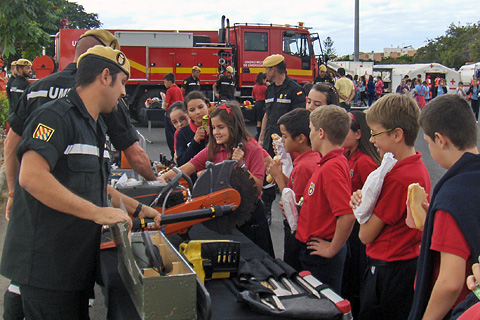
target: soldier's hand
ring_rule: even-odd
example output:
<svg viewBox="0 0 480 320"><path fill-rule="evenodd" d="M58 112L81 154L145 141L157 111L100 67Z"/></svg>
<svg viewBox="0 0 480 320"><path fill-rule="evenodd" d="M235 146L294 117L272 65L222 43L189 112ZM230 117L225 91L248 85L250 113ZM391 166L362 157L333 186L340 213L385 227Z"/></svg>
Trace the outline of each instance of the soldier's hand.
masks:
<svg viewBox="0 0 480 320"><path fill-rule="evenodd" d="M153 218L155 222L155 228L160 228L161 215L160 212L159 212L153 208L146 205L143 205L138 217L141 218Z"/></svg>
<svg viewBox="0 0 480 320"><path fill-rule="evenodd" d="M99 207L94 214L95 219L93 221L100 225L109 225L121 222L128 221L130 230L132 226L132 222L130 217L123 210L115 208L109 207Z"/></svg>
<svg viewBox="0 0 480 320"><path fill-rule="evenodd" d="M13 198L9 196L7 200L6 206L6 210L5 215L7 221L9 221L12 207L13 203Z"/></svg>

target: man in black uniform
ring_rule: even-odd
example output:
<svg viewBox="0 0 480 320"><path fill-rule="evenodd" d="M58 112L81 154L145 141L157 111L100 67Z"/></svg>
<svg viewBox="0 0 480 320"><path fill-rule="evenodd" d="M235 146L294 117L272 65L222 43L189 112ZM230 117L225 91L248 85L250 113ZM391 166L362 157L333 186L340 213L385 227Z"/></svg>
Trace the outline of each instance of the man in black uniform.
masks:
<svg viewBox="0 0 480 320"><path fill-rule="evenodd" d="M262 62L266 68L265 73L270 83L266 91L265 98L265 113L262 122L262 127L259 139L259 143L273 157L274 153L271 135L274 133L281 135L280 129L277 122L280 117L286 113L296 108L306 108L306 98L301 86L286 75L286 64L282 55L276 54L268 57Z"/></svg>
<svg viewBox="0 0 480 320"><path fill-rule="evenodd" d="M230 65L226 69L226 75L221 75L218 80L214 83L213 88L216 98L220 100L220 101L225 100L233 100L235 96L236 90L235 88L236 84L233 74L234 70Z"/></svg>
<svg viewBox="0 0 480 320"><path fill-rule="evenodd" d="M334 82L329 75L326 74L327 70L326 66L322 64L319 68L319 74L314 80L314 84L321 83L330 82L333 86Z"/></svg>
<svg viewBox="0 0 480 320"><path fill-rule="evenodd" d="M32 75L32 64L29 60L25 59L18 59L16 66L17 75L14 81L12 82L10 90L10 97L11 95L9 114L12 114L14 109L19 101L21 96L25 90L29 85L28 77L29 79Z"/></svg>
<svg viewBox="0 0 480 320"><path fill-rule="evenodd" d="M101 225L131 220L124 211L107 206L107 192L112 196L112 203L118 206L121 199L129 213L142 217L153 217L159 227L160 214L152 208L140 205L136 200L126 197L108 185L109 163L105 146L106 125L99 113L111 113L125 94L125 85L130 73L129 61L121 51L99 45L90 49L78 59L77 79L75 88L70 90L66 98L50 102L33 114L24 131L18 153L21 162L11 217L6 235L0 272L19 285L26 319L88 319L88 299L95 282L99 255Z"/></svg>
<svg viewBox="0 0 480 320"><path fill-rule="evenodd" d="M296 108L305 108L306 104L306 100L304 92L301 86L293 80L286 76L286 63L283 56L278 54L274 54L266 58L262 63L266 68L265 73L270 84L267 88L265 95L265 113L262 121L262 125L258 143L269 153L271 157L275 157L271 135L274 133L281 135L280 129L277 123L278 119L286 113ZM271 208L276 196L275 188L271 187L263 190L262 199L264 201L267 220L271 223Z"/></svg>
<svg viewBox="0 0 480 320"><path fill-rule="evenodd" d="M86 32L82 35L76 45L74 62L70 63L65 69L33 83L21 97L20 101L16 108L14 113L10 115L8 122L12 128L4 142L4 152L6 176L9 194L13 195L13 190L18 169L18 162L15 155L27 119L38 107L50 101L64 97L75 84L75 77L77 69L76 64L78 57L92 47L99 44L116 48L120 46L115 36L107 30L95 29ZM150 164L148 156L138 143L138 136L135 129L132 125L125 103L122 98L119 103L117 110L109 114L102 115L108 127L107 133L115 148L124 152L128 161L134 170L148 180L155 180L156 178ZM12 201L8 198L6 209L7 220Z"/></svg>
<svg viewBox="0 0 480 320"><path fill-rule="evenodd" d="M10 110L14 109L11 107L11 92L10 92L12 84L15 79L17 74L16 67L17 61L13 61L11 64L10 71L11 75L6 85L6 89L7 97L9 101L9 110Z"/></svg>
<svg viewBox="0 0 480 320"><path fill-rule="evenodd" d="M199 77L201 72L201 68L197 66L193 66L192 68L192 72L191 76L190 76L184 80L181 90L182 90L183 96L185 96L192 91L200 91L200 82Z"/></svg>

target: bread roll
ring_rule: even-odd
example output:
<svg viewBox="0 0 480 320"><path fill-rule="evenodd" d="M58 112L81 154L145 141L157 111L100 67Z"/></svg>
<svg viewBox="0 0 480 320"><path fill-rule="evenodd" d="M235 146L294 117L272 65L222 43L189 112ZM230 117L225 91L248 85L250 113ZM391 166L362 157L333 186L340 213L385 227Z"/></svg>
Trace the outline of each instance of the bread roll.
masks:
<svg viewBox="0 0 480 320"><path fill-rule="evenodd" d="M409 227L415 227L423 232L426 215L426 210L422 207L422 203L427 202L427 195L424 188L417 183L409 184L408 190L407 201L407 220L406 222ZM414 225L412 225L411 220L413 218Z"/></svg>
<svg viewBox="0 0 480 320"><path fill-rule="evenodd" d="M266 178L266 180L268 183L272 183L274 180L273 178L269 173ZM281 157L277 155L275 156L274 156L273 160L277 162L278 163L280 162L281 158Z"/></svg>

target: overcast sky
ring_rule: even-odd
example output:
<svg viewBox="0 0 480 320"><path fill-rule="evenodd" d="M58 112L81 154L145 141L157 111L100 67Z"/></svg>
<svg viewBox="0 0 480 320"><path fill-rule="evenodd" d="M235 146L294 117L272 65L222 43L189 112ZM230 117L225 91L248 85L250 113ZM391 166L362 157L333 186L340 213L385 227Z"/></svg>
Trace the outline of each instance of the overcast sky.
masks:
<svg viewBox="0 0 480 320"><path fill-rule="evenodd" d="M179 1L151 0L79 0L75 2L84 6L86 12L98 13L104 28L138 29L207 30L217 30L220 26L221 16L225 14L231 23L257 23L296 24L300 21L313 28L310 32L318 32L322 41L329 35L332 39L338 55L351 54L354 49L354 0L319 0L315 1L293 0L256 1L250 0L228 1L206 0L183 0ZM463 1L451 0L360 0L360 52L382 52L384 47L412 46L416 49L426 44L426 40L443 35L451 23L460 24L475 23L480 20L479 9L480 0L467 0Z"/></svg>

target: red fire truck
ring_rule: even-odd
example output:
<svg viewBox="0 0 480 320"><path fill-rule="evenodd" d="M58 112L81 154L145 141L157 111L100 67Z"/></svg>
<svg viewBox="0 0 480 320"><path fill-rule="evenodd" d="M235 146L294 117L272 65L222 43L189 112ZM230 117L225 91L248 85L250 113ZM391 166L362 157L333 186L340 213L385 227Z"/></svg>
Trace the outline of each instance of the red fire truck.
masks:
<svg viewBox="0 0 480 320"><path fill-rule="evenodd" d="M198 66L203 70L200 77L202 89L213 101L212 85L230 64L234 69L237 82L237 98L241 101L250 97L256 74L265 71L262 62L268 55L280 53L285 56L288 75L302 84L312 82L318 71L319 56L315 56L312 44L316 41L320 44L318 34L312 34L300 22L298 26L248 23L235 23L232 27L227 19L223 15L221 27L218 31L196 31L186 30L182 31L148 30L109 30L118 38L122 50L130 61L131 69L131 77L127 85L127 101L134 116L140 108L144 108L147 98L160 97L160 91L165 91L163 76L168 73L174 73L178 86L190 75L193 66ZM74 44L86 30L72 29L61 29L55 37L55 58L44 56L35 59L33 68L37 78L41 78L57 70L61 70L74 59Z"/></svg>

